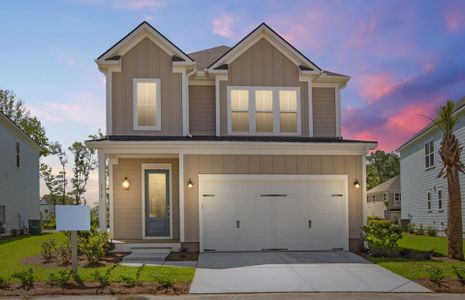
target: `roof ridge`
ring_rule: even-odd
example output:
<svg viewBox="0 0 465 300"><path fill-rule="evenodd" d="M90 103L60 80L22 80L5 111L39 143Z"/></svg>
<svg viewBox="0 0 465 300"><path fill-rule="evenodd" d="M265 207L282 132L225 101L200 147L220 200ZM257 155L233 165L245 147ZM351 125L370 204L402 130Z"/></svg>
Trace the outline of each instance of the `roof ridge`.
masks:
<svg viewBox="0 0 465 300"><path fill-rule="evenodd" d="M230 49L232 47L225 45L219 45L217 46L211 47L203 49L188 53L189 55L194 54L201 52L202 52L218 48L222 48L222 47Z"/></svg>

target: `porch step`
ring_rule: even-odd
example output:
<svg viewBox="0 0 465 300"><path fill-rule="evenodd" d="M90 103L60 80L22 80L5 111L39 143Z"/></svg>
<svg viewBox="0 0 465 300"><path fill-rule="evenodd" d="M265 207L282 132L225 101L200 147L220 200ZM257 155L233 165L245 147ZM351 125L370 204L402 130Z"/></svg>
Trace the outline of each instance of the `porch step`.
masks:
<svg viewBox="0 0 465 300"><path fill-rule="evenodd" d="M163 263L168 255L168 253L132 253L122 258L122 263L138 263L157 264L163 264Z"/></svg>
<svg viewBox="0 0 465 300"><path fill-rule="evenodd" d="M172 247L158 246L150 246L142 247L144 246L139 246L137 247L131 247L131 251L134 255L135 253L140 254L169 254L173 249Z"/></svg>

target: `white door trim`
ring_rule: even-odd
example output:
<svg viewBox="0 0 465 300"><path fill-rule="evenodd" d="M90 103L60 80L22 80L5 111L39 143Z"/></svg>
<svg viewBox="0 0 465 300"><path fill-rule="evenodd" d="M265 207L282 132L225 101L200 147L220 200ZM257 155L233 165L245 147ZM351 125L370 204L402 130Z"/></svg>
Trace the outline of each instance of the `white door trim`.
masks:
<svg viewBox="0 0 465 300"><path fill-rule="evenodd" d="M173 209L172 178L172 165L169 163L152 163L150 164L141 164L141 193L142 215L142 239L172 239L173 233ZM170 236L146 236L145 225L146 222L145 217L145 170L168 170L169 174L169 188L170 200L169 198L170 204Z"/></svg>
<svg viewBox="0 0 465 300"><path fill-rule="evenodd" d="M349 218L348 183L348 175L323 175L319 174L305 175L297 175L291 174L287 175L281 174L255 174L251 175L247 174L199 174L198 184L199 184L198 192L199 210L199 249L202 253L204 249L203 224L203 213L202 180L206 180L218 178L234 180L238 178L259 179L287 180L300 179L305 179L312 180L310 179L337 180L344 180L345 185L343 198L345 202L343 216L343 223L342 240L343 250L348 251L349 249Z"/></svg>

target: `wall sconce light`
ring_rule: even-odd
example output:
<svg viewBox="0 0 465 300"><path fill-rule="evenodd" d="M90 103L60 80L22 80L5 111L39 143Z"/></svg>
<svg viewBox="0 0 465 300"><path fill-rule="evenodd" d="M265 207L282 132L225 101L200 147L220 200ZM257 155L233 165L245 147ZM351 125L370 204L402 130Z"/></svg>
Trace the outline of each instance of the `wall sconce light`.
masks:
<svg viewBox="0 0 465 300"><path fill-rule="evenodd" d="M193 187L193 183L191 179L189 179L188 184L187 183L188 188L192 188Z"/></svg>
<svg viewBox="0 0 465 300"><path fill-rule="evenodd" d="M130 184L130 183L127 177L126 176L122 183L122 185L123 189L128 190L129 190Z"/></svg>
<svg viewBox="0 0 465 300"><path fill-rule="evenodd" d="M358 180L355 180L353 184L355 188L358 188L356 189L360 188L360 184Z"/></svg>

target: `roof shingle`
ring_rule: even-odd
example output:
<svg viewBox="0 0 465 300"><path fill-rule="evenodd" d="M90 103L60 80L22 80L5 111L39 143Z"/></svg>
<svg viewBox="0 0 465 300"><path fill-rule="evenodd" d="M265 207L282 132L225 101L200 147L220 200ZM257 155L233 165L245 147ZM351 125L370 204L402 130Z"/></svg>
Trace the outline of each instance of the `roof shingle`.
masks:
<svg viewBox="0 0 465 300"><path fill-rule="evenodd" d="M188 55L195 61L196 61L198 71L204 71L209 65L215 61L230 49L230 47L228 46L223 45L215 47L206 49L195 52L189 53Z"/></svg>

